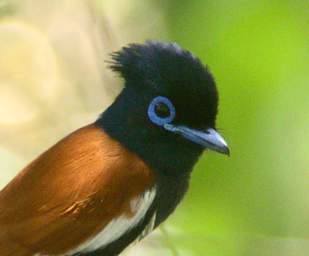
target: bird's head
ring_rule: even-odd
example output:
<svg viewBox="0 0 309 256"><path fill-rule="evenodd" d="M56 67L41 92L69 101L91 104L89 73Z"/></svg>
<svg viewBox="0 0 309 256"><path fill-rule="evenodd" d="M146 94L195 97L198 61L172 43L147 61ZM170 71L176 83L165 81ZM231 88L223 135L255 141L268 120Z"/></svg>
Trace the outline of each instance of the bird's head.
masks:
<svg viewBox="0 0 309 256"><path fill-rule="evenodd" d="M182 161L179 157L188 157L194 158L205 149L212 150L229 155L229 150L226 143L216 130L215 126L218 104L218 94L213 77L201 61L188 51L184 50L174 43L161 43L152 41L145 44L131 44L119 51L112 54L112 63L111 68L119 73L125 79L125 87L114 103L102 116L99 120L110 135L138 154L145 158L157 158L153 161L172 161L171 156L164 160L165 155L176 155L175 160Z"/></svg>

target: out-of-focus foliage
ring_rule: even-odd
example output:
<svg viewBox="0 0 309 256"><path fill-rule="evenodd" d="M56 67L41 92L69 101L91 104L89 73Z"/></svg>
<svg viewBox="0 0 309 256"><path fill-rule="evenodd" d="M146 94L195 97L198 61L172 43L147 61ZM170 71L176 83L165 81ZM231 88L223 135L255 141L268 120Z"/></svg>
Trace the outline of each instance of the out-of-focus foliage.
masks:
<svg viewBox="0 0 309 256"><path fill-rule="evenodd" d="M110 103L120 89L120 81L107 70L104 60L108 59L108 53L128 42L141 42L147 39L163 39L177 42L182 46L191 50L207 64L215 76L220 93L220 109L217 126L229 143L232 153L230 159L211 153L206 153L193 172L190 190L184 202L166 224L167 236L159 232L127 253L131 255L172 255L176 248L178 255L230 255L301 256L309 254L309 160L307 156L309 147L308 52L309 3L305 0L206 1L202 0L181 1L177 0L146 1L128 0L65 1L1 0L0 8L0 186L2 186L31 159L69 132L82 125L90 122Z"/></svg>

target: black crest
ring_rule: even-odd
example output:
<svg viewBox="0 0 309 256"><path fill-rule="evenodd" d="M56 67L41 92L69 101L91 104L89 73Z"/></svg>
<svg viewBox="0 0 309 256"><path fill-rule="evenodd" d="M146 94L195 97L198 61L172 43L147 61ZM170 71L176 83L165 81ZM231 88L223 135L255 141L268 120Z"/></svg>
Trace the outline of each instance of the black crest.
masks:
<svg viewBox="0 0 309 256"><path fill-rule="evenodd" d="M189 51L181 48L177 43L165 43L153 41L149 41L144 44L130 44L124 47L119 51L112 54L112 59L110 67L124 78L125 82L125 87L140 91L144 97L147 95L161 95L170 98L178 110L177 118L197 126L203 126L203 124L210 126L214 126L215 118L217 112L218 98L217 91L213 77L205 65Z"/></svg>
<svg viewBox="0 0 309 256"><path fill-rule="evenodd" d="M207 75L209 79L212 79L205 66L190 52L181 48L177 43L165 43L153 41L148 41L144 44L130 44L119 51L112 53L112 60L110 67L115 71L120 73L122 77L128 81L137 81L139 82L152 79L158 81L162 81L167 78L170 80L174 78L182 72L194 74L198 73Z"/></svg>

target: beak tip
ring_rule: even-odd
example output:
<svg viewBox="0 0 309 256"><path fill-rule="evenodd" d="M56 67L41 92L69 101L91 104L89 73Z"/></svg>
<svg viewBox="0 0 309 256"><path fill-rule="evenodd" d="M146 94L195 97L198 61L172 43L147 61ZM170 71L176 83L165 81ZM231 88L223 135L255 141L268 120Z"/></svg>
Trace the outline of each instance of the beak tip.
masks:
<svg viewBox="0 0 309 256"><path fill-rule="evenodd" d="M225 146L227 147L224 147L223 151L222 149L222 153L228 156L229 158L230 156L230 151L229 147Z"/></svg>
<svg viewBox="0 0 309 256"><path fill-rule="evenodd" d="M208 148L209 149L215 151L219 153L227 156L230 157L230 151L229 147L225 144L226 145L220 145L220 147L212 148L214 149Z"/></svg>

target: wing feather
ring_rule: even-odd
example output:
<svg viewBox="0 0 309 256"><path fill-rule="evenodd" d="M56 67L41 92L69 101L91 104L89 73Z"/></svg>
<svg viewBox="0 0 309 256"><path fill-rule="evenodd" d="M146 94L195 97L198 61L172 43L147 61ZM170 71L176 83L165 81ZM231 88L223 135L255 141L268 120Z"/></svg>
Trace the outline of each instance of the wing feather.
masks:
<svg viewBox="0 0 309 256"><path fill-rule="evenodd" d="M7 256L12 255L17 256L32 255L36 253L49 254L60 254L75 248L100 232L114 219L124 216L129 219L134 217L131 206L133 199L138 198L153 187L154 183L153 173L141 159L124 148L117 142L112 139L99 128L93 125L89 125L76 131L59 142L31 163L0 192L0 256Z"/></svg>

